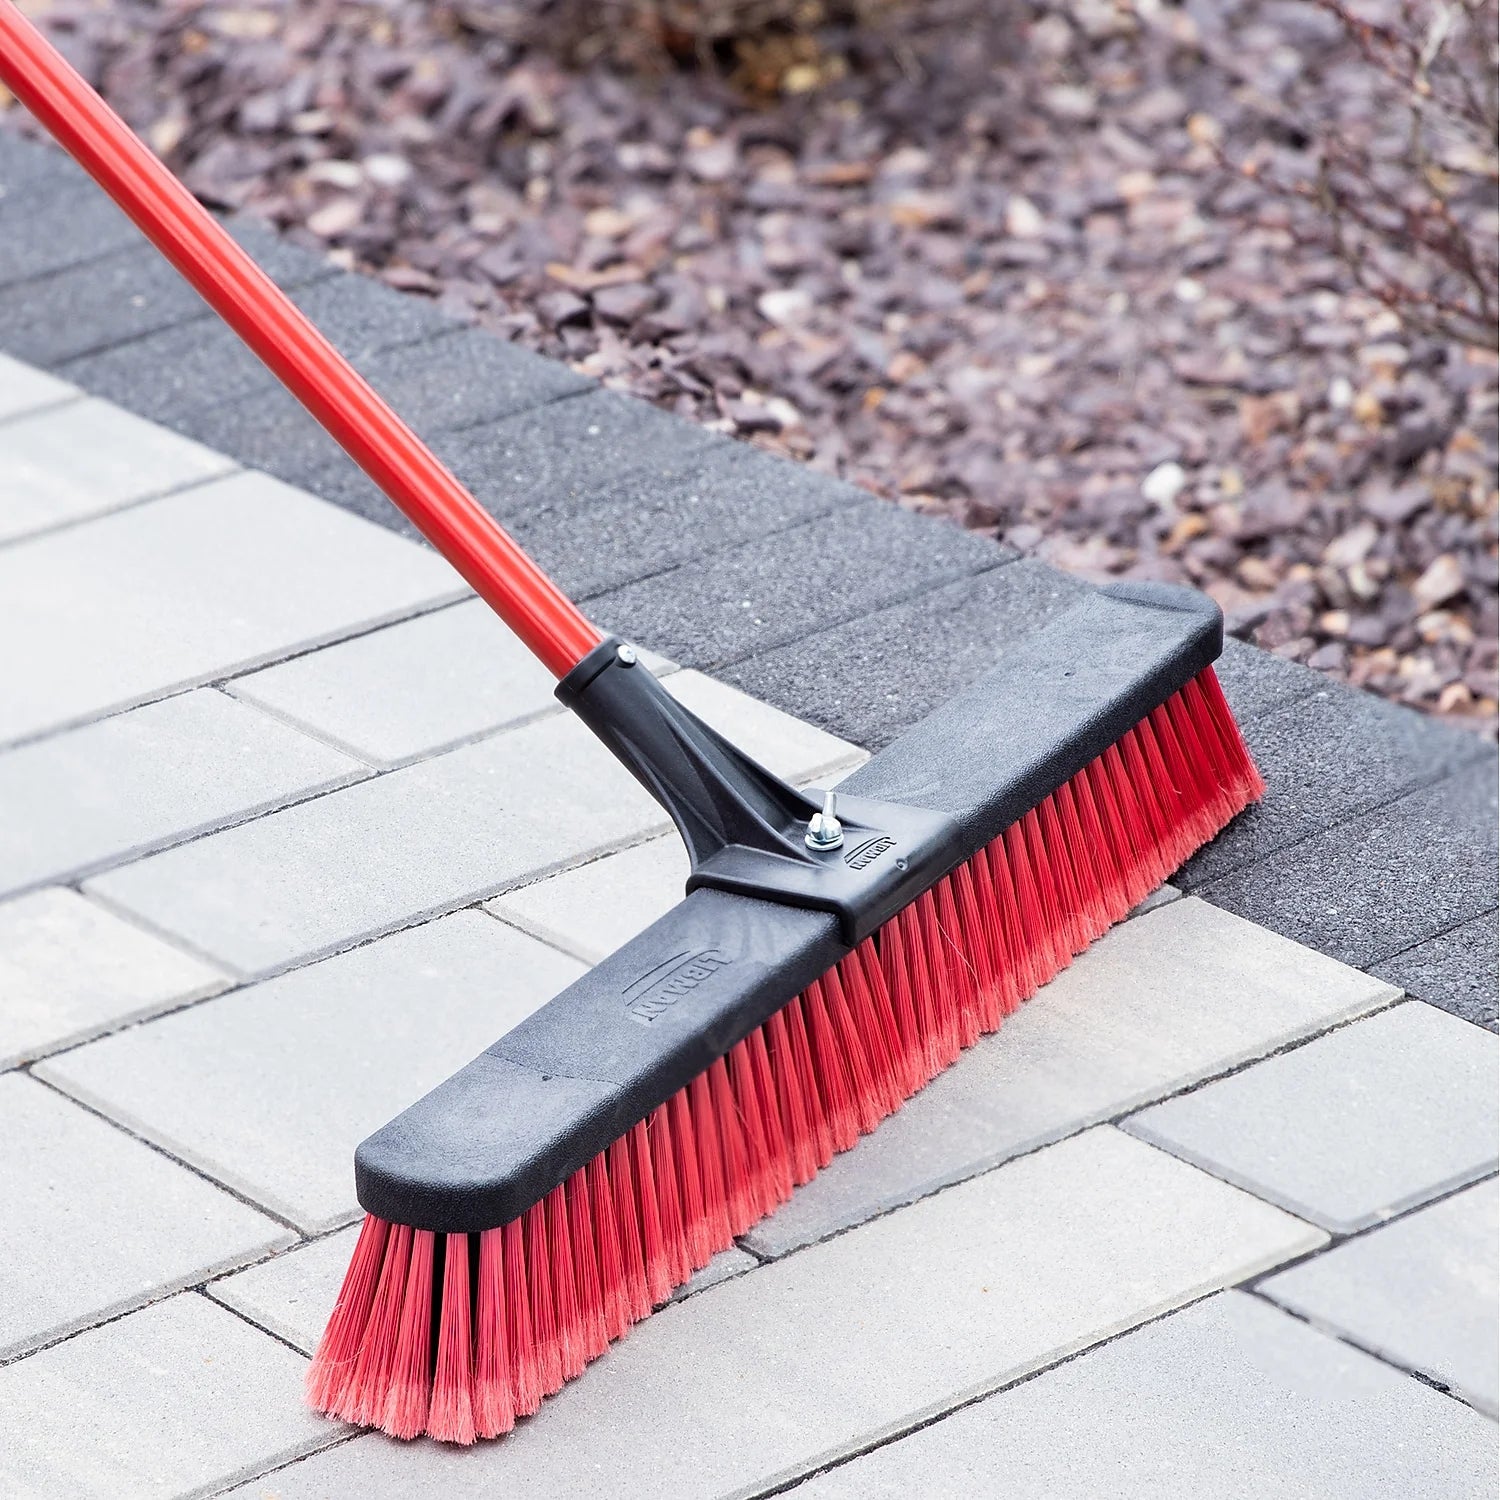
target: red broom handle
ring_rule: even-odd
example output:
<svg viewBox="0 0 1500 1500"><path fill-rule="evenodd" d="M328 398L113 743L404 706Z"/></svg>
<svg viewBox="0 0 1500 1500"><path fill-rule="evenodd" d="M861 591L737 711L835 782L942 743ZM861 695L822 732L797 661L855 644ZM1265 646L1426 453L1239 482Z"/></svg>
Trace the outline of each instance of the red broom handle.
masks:
<svg viewBox="0 0 1500 1500"><path fill-rule="evenodd" d="M149 239L555 676L562 677L602 640L600 632L530 559L357 372L9 0L0 0L0 79L111 197Z"/></svg>

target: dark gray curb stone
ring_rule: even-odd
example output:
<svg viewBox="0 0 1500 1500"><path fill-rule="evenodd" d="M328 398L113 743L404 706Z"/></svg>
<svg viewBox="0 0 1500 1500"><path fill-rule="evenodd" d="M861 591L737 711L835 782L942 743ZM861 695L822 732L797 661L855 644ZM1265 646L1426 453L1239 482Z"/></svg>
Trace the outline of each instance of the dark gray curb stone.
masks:
<svg viewBox="0 0 1500 1500"><path fill-rule="evenodd" d="M1087 586L952 526L872 499L846 485L715 435L466 326L433 304L334 269L260 225L239 220L231 230L419 430L479 498L602 624L874 749L975 677ZM1269 796L1184 868L1180 883L1218 903L1379 974L1456 1014L1494 1025L1495 753L1485 742L1231 641L1220 674L1270 786ZM0 348L396 530L411 529L187 290L172 289L129 222L59 153L0 131Z"/></svg>

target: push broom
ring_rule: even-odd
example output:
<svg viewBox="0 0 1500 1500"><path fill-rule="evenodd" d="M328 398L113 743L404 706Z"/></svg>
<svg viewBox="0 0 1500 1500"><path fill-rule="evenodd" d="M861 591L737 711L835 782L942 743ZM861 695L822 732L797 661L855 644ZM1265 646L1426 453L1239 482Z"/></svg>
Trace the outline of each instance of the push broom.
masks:
<svg viewBox="0 0 1500 1500"><path fill-rule="evenodd" d="M355 1188L368 1217L307 1381L310 1401L323 1411L406 1438L425 1432L460 1444L506 1432L702 1266L988 1032L1263 791L1211 668L1223 642L1217 607L1191 591L1144 584L1108 586L1047 624L985 677L816 801L779 781L673 700L622 641L602 637L9 2L0 0L0 76L555 675L559 699L576 712L673 817L692 865L684 901L358 1147Z"/></svg>

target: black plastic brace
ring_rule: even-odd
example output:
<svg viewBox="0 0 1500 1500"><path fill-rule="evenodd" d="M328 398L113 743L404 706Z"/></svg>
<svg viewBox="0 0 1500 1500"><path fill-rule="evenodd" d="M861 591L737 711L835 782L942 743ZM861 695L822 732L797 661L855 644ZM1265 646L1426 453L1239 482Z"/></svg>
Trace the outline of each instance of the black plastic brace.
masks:
<svg viewBox="0 0 1500 1500"><path fill-rule="evenodd" d="M845 942L853 947L967 856L955 819L915 805L839 796L837 813L844 837L838 848L811 848L806 837L810 821L823 805L759 765L674 698L623 642L609 637L558 683L555 696L575 712L671 816L686 846L692 868L685 890L713 888L835 914Z"/></svg>

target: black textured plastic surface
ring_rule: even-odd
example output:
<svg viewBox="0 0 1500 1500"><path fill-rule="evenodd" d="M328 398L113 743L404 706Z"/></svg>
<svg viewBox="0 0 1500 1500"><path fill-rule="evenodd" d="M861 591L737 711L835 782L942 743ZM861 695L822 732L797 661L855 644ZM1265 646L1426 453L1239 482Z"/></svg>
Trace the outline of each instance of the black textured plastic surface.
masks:
<svg viewBox="0 0 1500 1500"><path fill-rule="evenodd" d="M687 892L710 888L835 914L845 942L854 947L963 858L959 826L953 818L925 807L840 797L844 842L839 848L811 849L804 840L810 819L822 804L764 769L681 703L613 637L592 650L557 686L556 697L574 711L673 818L690 858Z"/></svg>
<svg viewBox="0 0 1500 1500"><path fill-rule="evenodd" d="M712 890L699 890L507 1034L487 1052L362 1143L356 1154L356 1188L365 1209L388 1220L448 1232L484 1230L518 1216L730 1049L848 951L833 916ZM1218 608L1198 594L1161 585L1120 585L1092 594L1023 643L986 676L859 769L843 785L855 795L925 807L955 818L961 835L954 863L967 859L1216 659L1223 641Z"/></svg>

